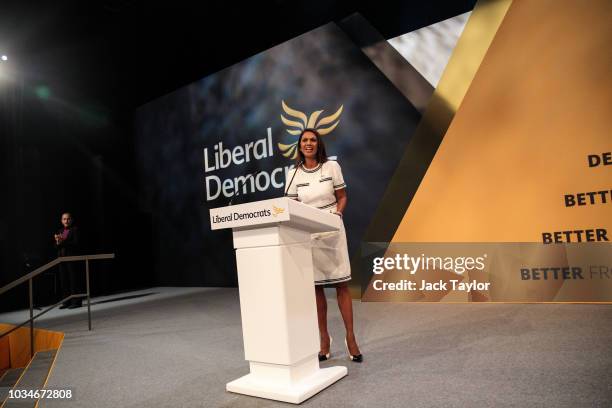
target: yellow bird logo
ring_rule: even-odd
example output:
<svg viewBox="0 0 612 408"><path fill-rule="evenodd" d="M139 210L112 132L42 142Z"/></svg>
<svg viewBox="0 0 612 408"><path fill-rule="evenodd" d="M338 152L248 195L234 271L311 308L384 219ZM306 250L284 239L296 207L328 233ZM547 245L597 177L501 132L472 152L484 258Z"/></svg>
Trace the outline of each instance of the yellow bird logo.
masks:
<svg viewBox="0 0 612 408"><path fill-rule="evenodd" d="M285 113L290 119L281 114L281 120L288 128L286 129L288 133L294 136L299 136L304 129L315 129L321 136L329 134L336 128L339 123L339 118L343 110L343 104L334 114L318 119L325 110L320 110L313 112L308 116L303 112L290 108L283 99L282 106ZM284 156L290 159L296 159L298 152L297 140L290 144L286 144L278 143L278 146Z"/></svg>
<svg viewBox="0 0 612 408"><path fill-rule="evenodd" d="M281 208L274 206L272 208L272 215L276 217L276 216L285 212L285 209L283 208Z"/></svg>

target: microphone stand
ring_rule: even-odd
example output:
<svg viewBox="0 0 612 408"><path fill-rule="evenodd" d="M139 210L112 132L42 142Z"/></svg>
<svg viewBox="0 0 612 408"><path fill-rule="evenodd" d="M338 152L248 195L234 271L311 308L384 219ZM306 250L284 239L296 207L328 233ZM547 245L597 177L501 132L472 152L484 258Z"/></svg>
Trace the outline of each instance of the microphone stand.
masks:
<svg viewBox="0 0 612 408"><path fill-rule="evenodd" d="M300 161L295 168L294 174L293 175L288 186L287 186L285 190L284 195L286 198L289 189L296 175L297 171L301 165L302 165L303 161Z"/></svg>
<svg viewBox="0 0 612 408"><path fill-rule="evenodd" d="M233 202L233 201L239 194L240 189L241 189L249 178L249 177L253 178L263 171L264 170L258 170L257 172L247 175L242 182L243 183L239 183L234 193L230 199L229 203L226 205L231 206Z"/></svg>

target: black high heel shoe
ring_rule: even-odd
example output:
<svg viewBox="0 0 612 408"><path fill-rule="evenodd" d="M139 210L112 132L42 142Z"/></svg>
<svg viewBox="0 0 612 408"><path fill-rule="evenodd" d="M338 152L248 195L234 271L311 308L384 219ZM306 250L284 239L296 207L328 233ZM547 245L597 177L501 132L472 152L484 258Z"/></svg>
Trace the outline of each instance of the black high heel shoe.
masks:
<svg viewBox="0 0 612 408"><path fill-rule="evenodd" d="M350 360L354 362L361 363L363 362L363 355L361 354L356 355L352 355L349 350L348 345L346 339L345 340L345 344L347 352L348 355Z"/></svg>
<svg viewBox="0 0 612 408"><path fill-rule="evenodd" d="M328 360L330 358L331 354L331 347L333 340L333 339L330 335L330 351L327 353L323 355L319 353L318 356L318 358L319 362Z"/></svg>

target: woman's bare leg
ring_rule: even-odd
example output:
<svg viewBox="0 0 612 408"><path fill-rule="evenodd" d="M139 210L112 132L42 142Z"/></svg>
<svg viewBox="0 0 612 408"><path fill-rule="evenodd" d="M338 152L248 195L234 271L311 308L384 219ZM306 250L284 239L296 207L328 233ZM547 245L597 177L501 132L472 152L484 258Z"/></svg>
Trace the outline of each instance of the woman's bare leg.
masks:
<svg viewBox="0 0 612 408"><path fill-rule="evenodd" d="M338 304L344 323L346 331L346 338L350 354L355 355L361 354L355 338L353 327L353 321L352 300L347 282L343 282L336 285L337 299Z"/></svg>
<svg viewBox="0 0 612 408"><path fill-rule="evenodd" d="M330 337L328 332L327 323L327 303L325 295L323 286L315 286L316 301L317 307L317 311L318 323L320 335L320 354L323 355L329 353L330 347Z"/></svg>

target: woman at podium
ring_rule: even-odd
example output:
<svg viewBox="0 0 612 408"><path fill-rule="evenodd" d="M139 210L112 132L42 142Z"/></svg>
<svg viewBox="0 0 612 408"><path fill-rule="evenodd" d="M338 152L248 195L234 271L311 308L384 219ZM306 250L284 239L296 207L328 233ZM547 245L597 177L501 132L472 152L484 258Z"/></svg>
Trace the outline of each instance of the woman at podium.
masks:
<svg viewBox="0 0 612 408"><path fill-rule="evenodd" d="M312 248L318 323L320 334L320 345L319 360L324 361L330 357L331 338L327 326L327 303L324 291L324 285L333 285L336 289L338 305L343 319L346 331L345 341L350 360L362 363L362 356L358 347L353 328L352 300L348 286L351 274L346 235L342 222L340 231L312 234ZM339 164L335 161L328 160L324 143L316 129L304 129L301 134L298 142L299 146L296 169L288 174L286 195L303 203L336 214L341 218L347 203L346 187Z"/></svg>

